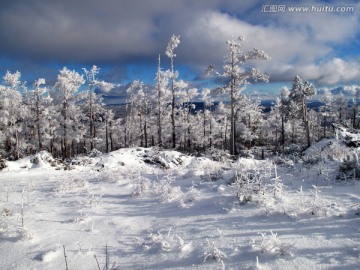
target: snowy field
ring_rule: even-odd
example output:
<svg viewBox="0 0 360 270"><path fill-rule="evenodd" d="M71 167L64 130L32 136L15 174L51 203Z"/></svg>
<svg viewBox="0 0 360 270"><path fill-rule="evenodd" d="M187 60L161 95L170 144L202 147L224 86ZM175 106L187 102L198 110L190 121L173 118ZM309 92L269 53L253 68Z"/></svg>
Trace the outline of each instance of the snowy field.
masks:
<svg viewBox="0 0 360 270"><path fill-rule="evenodd" d="M340 181L336 179L339 163L347 153L343 146L334 141L322 141L307 151L302 162L294 162L290 156L268 160L240 159L233 162L226 160L219 162L203 157L186 156L174 151L162 151L140 148L123 149L91 158L79 158L65 169L59 165L50 166L51 158L46 153L9 163L7 168L0 172L0 269L211 269L360 269L360 182L355 180Z"/></svg>

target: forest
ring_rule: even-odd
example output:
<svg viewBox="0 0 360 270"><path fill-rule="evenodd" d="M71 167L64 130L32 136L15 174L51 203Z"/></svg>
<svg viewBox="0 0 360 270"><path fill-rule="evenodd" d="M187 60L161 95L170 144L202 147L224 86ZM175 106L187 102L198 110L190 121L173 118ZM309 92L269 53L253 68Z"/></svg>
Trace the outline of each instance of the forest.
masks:
<svg viewBox="0 0 360 270"><path fill-rule="evenodd" d="M206 72L210 78L218 78L224 84L213 89L203 89L191 88L176 70L176 49L180 44L180 36L173 35L169 41L165 51L166 59L158 57L158 69L154 73L154 86L150 87L139 79L132 82L126 90L127 99L125 106L126 113L118 117L103 102L102 95L96 93L96 89L109 90L116 84L100 80L101 76L100 68L94 65L90 70L83 68L83 75L66 67L59 71L55 85L47 85L45 79L39 78L31 86L22 81L20 72L7 72L0 87L0 153L3 158L13 160L44 150L61 159L65 159L89 153L93 151L108 152L123 148L136 146L143 147L156 146L165 149L174 149L190 154L213 153L227 153L235 157L245 153L250 149L257 149L262 155L280 153L295 145L303 149L320 140L334 135L333 124L354 128L359 127L359 89L354 99L349 100L342 94L335 95L327 90L317 96L322 105L315 110L308 108L308 102L316 93L315 87L305 78L295 76L291 89L284 87L280 89L270 112L264 112L259 99L242 93L247 85L262 81L268 81L269 77L253 66L258 61L271 61L270 57L262 50L255 48L249 51L244 51L242 36L225 42L229 53L225 56L224 65L220 68L210 65ZM170 69L162 70L162 61L170 61ZM201 109L195 107L198 103L204 104Z"/></svg>

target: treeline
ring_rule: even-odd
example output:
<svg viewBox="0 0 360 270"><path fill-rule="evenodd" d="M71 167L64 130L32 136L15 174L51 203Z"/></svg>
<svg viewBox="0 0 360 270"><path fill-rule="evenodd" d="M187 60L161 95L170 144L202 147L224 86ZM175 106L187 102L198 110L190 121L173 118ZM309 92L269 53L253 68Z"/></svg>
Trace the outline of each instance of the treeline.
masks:
<svg viewBox="0 0 360 270"><path fill-rule="evenodd" d="M45 80L40 77L30 89L22 82L20 72L7 72L0 87L0 148L2 156L9 159L16 159L43 150L49 151L53 156L65 159L90 152L93 148L106 153L123 147L139 146L143 147L156 146L175 149L191 153L211 151L215 149L228 150L231 155L237 155L241 149L259 146L276 152L291 144L301 144L309 146L312 142L332 135L331 123L339 123L357 128L359 124L358 106L359 92L350 105L343 95L333 95L326 90L321 100L324 105L317 111L307 109L307 100L317 92L310 83L296 76L291 89L282 88L276 102L269 113L263 113L260 100L241 94L247 84L259 80L267 81L268 77L248 64L255 60L270 60L264 51L257 49L245 52L242 47L243 38L227 41L228 51L224 64L220 71L211 64L207 71L224 80L224 86L213 89L201 89L191 88L180 76L175 67L176 49L180 43L180 36L172 36L165 52L170 61L170 69L162 70L159 56L155 85L151 89L139 80L134 81L127 89L126 115L120 118L115 118L114 112L103 105L101 96L96 93L96 89L110 90L115 85L98 80L100 69L95 66L90 70L83 69L83 74L64 68L60 71L54 86L47 86ZM194 100L203 102L204 106L201 110L195 110ZM229 101L224 104L221 100Z"/></svg>

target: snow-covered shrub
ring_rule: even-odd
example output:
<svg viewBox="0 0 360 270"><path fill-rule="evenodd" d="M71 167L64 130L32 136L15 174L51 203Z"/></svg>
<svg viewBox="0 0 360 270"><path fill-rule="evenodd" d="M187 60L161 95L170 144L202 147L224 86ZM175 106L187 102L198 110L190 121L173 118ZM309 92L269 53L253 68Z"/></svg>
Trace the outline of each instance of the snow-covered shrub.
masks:
<svg viewBox="0 0 360 270"><path fill-rule="evenodd" d="M191 187L188 188L187 192L183 194L182 202L183 201L185 203L191 202L197 199L199 195L199 191L196 189L196 185L193 183Z"/></svg>
<svg viewBox="0 0 360 270"><path fill-rule="evenodd" d="M236 193L236 197L239 199L240 203L246 203L252 200L252 197L253 193L258 191L258 189L254 186L258 185L255 183L260 179L253 179L253 176L249 174L238 174L236 171L235 176L235 180L233 186L235 187Z"/></svg>
<svg viewBox="0 0 360 270"><path fill-rule="evenodd" d="M204 174L200 176L203 181L214 181L218 180L222 178L222 170L220 169L212 168L208 168L204 170Z"/></svg>
<svg viewBox="0 0 360 270"><path fill-rule="evenodd" d="M278 176L277 169L276 165L274 165L274 175L270 182L269 186L271 189L271 193L273 193L273 196L276 197L282 197L283 195L284 190L286 186L283 183L280 177Z"/></svg>
<svg viewBox="0 0 360 270"><path fill-rule="evenodd" d="M236 197L240 200L241 203L245 203L252 200L252 196L259 193L264 192L264 185L267 181L269 183L273 177L274 173L274 165L268 162L264 162L260 164L255 164L255 161L246 163L244 159L244 163L239 163L235 169L234 176L234 180L233 185L235 188Z"/></svg>
<svg viewBox="0 0 360 270"><path fill-rule="evenodd" d="M319 191L317 187L313 185L314 190L312 191L313 195L311 199L311 201L309 205L311 214L317 216L325 216L329 214L330 208L330 203L328 202L324 199L319 196Z"/></svg>
<svg viewBox="0 0 360 270"><path fill-rule="evenodd" d="M359 159L357 153L353 153L348 155L347 156L340 165L339 168L339 173L338 178L342 180L346 180L353 179L357 178L358 180L360 177L360 164Z"/></svg>
<svg viewBox="0 0 360 270"><path fill-rule="evenodd" d="M228 151L223 150L221 149L213 148L207 152L206 155L207 155L214 161L220 162L222 163L226 163L230 160L231 156L229 155Z"/></svg>
<svg viewBox="0 0 360 270"><path fill-rule="evenodd" d="M80 210L76 212L80 213L75 217L74 217L73 221L76 223L80 223L85 221L89 218L88 215L89 214L84 213L82 209L80 209Z"/></svg>
<svg viewBox="0 0 360 270"><path fill-rule="evenodd" d="M182 191L180 186L173 186L174 181L174 177L170 176L170 174L166 174L165 179L163 179L154 183L154 189L155 193L159 196L162 201L169 202L174 201L178 201L182 199L184 195Z"/></svg>
<svg viewBox="0 0 360 270"><path fill-rule="evenodd" d="M30 159L30 163L35 164L32 166L46 166L51 165L49 166L55 167L59 162L55 159L52 156L49 152L45 151L40 151L40 152L36 154Z"/></svg>
<svg viewBox="0 0 360 270"><path fill-rule="evenodd" d="M133 187L132 196L133 196L137 197L142 195L148 191L149 191L151 187L151 183L150 179L147 178L142 176L140 173L137 179L136 179L134 184Z"/></svg>
<svg viewBox="0 0 360 270"><path fill-rule="evenodd" d="M139 241L143 249L146 251L151 249L166 251L176 250L183 251L190 248L191 244L191 242L185 244L185 242L182 238L177 235L175 235L171 234L172 229L170 228L168 232L164 234L159 231L155 233L151 233L147 238L141 241Z"/></svg>
<svg viewBox="0 0 360 270"><path fill-rule="evenodd" d="M289 171L294 169L296 166L297 157L293 155L276 155L273 160L274 164L280 166L285 167L289 169Z"/></svg>
<svg viewBox="0 0 360 270"><path fill-rule="evenodd" d="M88 157L92 158L101 156L102 154L102 152L96 149L92 149L88 154Z"/></svg>
<svg viewBox="0 0 360 270"><path fill-rule="evenodd" d="M252 248L257 251L263 253L278 255L284 256L288 256L293 257L294 255L293 249L294 251L294 249L292 245L286 244L281 242L276 233L274 233L270 230L270 236L265 233L260 233L261 237L260 241L255 241L254 239L251 243Z"/></svg>
<svg viewBox="0 0 360 270"><path fill-rule="evenodd" d="M204 257L203 261L205 262L209 259L215 260L221 263L223 269L225 268L224 265L223 260L227 258L227 255L217 247L216 248L215 241L209 241L207 238L206 240L206 244L204 253Z"/></svg>

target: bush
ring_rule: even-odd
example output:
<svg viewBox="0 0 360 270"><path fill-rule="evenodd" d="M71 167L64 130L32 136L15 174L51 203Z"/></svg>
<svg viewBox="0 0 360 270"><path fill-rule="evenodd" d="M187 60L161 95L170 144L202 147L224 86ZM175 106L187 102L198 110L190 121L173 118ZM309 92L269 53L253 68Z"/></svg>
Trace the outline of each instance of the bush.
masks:
<svg viewBox="0 0 360 270"><path fill-rule="evenodd" d="M180 186L172 186L173 182L174 182L174 178L169 175L166 175L165 179L161 180L154 185L154 189L156 194L159 196L162 201L167 202L178 201L182 199L184 195L182 191L181 190Z"/></svg>
<svg viewBox="0 0 360 270"><path fill-rule="evenodd" d="M56 161L49 152L45 151L41 151L35 155L31 160L30 158L30 163L37 165L46 164L51 164L49 165L54 166L56 165Z"/></svg>
<svg viewBox="0 0 360 270"><path fill-rule="evenodd" d="M229 161L231 157L228 152L224 150L218 149L213 148L207 152L207 154L212 160L220 162L225 163Z"/></svg>
<svg viewBox="0 0 360 270"><path fill-rule="evenodd" d="M92 149L88 154L88 156L92 158L101 156L102 154L102 152L96 149Z"/></svg>
<svg viewBox="0 0 360 270"><path fill-rule="evenodd" d="M357 153L353 153L348 155L347 156L340 165L339 168L339 173L338 178L342 180L346 180L353 179L357 178L358 180L360 177L360 165Z"/></svg>
<svg viewBox="0 0 360 270"><path fill-rule="evenodd" d="M222 178L222 170L218 169L206 169L203 175L201 175L201 179L204 181L214 181L218 180Z"/></svg>
<svg viewBox="0 0 360 270"><path fill-rule="evenodd" d="M7 167L7 163L5 159L3 159L0 155L0 171Z"/></svg>
<svg viewBox="0 0 360 270"><path fill-rule="evenodd" d="M203 261L205 262L209 259L215 260L221 263L222 267L222 269L225 269L225 266L223 260L227 258L227 255L222 251L218 248L216 246L214 241L211 241L211 242L207 239L206 238L207 243L207 247L205 248L204 257Z"/></svg>
<svg viewBox="0 0 360 270"><path fill-rule="evenodd" d="M292 245L282 243L278 237L277 234L270 231L270 236L265 233L260 233L261 237L261 239L260 243L256 243L256 241L252 241L251 246L252 244L252 248L262 253L272 254L277 255L294 257L293 246L290 246Z"/></svg>
<svg viewBox="0 0 360 270"><path fill-rule="evenodd" d="M139 174L139 175L133 187L133 189L132 196L137 197L141 196L142 195L148 191L151 187L151 182L148 178L144 177Z"/></svg>

